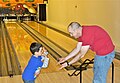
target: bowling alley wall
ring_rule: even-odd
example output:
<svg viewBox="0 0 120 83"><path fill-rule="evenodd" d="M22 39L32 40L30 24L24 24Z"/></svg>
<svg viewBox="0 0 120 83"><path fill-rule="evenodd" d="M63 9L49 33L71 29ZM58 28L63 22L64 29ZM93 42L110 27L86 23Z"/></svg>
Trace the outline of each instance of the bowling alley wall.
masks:
<svg viewBox="0 0 120 83"><path fill-rule="evenodd" d="M67 33L67 26L68 26L70 22L75 21L79 22L82 25L98 25L105 29L110 35L116 47L115 49L120 52L120 9L119 11L120 5L120 0L49 0L47 6L47 21L43 23L45 23L54 27L55 28ZM50 37L52 33L48 30L47 32L47 36ZM62 40L62 42L67 42L63 40ZM72 41L67 41L70 42Z"/></svg>

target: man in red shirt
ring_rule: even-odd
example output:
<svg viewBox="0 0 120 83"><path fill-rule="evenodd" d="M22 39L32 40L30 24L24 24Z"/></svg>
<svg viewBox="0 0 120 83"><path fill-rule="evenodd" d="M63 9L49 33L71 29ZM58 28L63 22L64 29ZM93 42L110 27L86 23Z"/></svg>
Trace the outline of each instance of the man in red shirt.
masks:
<svg viewBox="0 0 120 83"><path fill-rule="evenodd" d="M87 53L88 49L90 49L96 53L94 60L94 65L93 70L94 74L93 83L106 83L106 79L108 71L113 60L115 55L114 49L115 47L113 44L113 43L110 37L106 31L100 27L98 26L82 26L78 23L77 22L73 22L69 24L68 29L68 30L70 34L70 36L72 36L77 39L78 39L78 42L76 47L69 55L64 58L60 58L60 61L57 63L62 63L75 56L75 58L74 58L68 63L66 63L62 64L61 68L59 69L61 69L72 64L76 62L81 58Z"/></svg>

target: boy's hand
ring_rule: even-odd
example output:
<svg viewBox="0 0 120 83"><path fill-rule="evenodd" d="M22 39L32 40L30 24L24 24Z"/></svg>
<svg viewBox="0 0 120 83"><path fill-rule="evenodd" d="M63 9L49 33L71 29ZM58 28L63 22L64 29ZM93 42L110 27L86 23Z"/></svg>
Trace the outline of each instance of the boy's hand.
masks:
<svg viewBox="0 0 120 83"><path fill-rule="evenodd" d="M48 55L48 52L44 46L43 48L43 54L44 56Z"/></svg>
<svg viewBox="0 0 120 83"><path fill-rule="evenodd" d="M44 46L43 48L43 51L46 52L47 52L47 50Z"/></svg>
<svg viewBox="0 0 120 83"><path fill-rule="evenodd" d="M40 74L40 70L39 69L35 71L34 78L35 78Z"/></svg>
<svg viewBox="0 0 120 83"><path fill-rule="evenodd" d="M46 55L50 54L46 51L46 52L43 53Z"/></svg>

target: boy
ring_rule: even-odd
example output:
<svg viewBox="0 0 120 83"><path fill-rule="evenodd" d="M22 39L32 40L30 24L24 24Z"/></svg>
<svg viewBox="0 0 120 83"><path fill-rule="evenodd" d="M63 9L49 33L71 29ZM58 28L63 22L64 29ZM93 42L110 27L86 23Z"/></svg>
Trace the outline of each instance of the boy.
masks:
<svg viewBox="0 0 120 83"><path fill-rule="evenodd" d="M35 80L39 73L40 73L40 69L42 68L46 68L48 66L49 58L47 58L47 54L48 54L47 50L39 43L33 42L30 46L30 50L33 55L31 57L28 63L28 64L25 69L22 75L22 80L23 78L24 83L35 83Z"/></svg>

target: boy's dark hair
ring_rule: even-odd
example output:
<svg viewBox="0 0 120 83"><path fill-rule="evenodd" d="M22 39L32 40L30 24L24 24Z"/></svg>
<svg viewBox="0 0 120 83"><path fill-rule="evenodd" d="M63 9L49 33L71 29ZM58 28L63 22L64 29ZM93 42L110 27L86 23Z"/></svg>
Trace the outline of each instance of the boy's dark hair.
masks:
<svg viewBox="0 0 120 83"><path fill-rule="evenodd" d="M33 55L35 52L38 52L40 47L42 47L42 44L35 42L33 42L30 46L30 50Z"/></svg>

